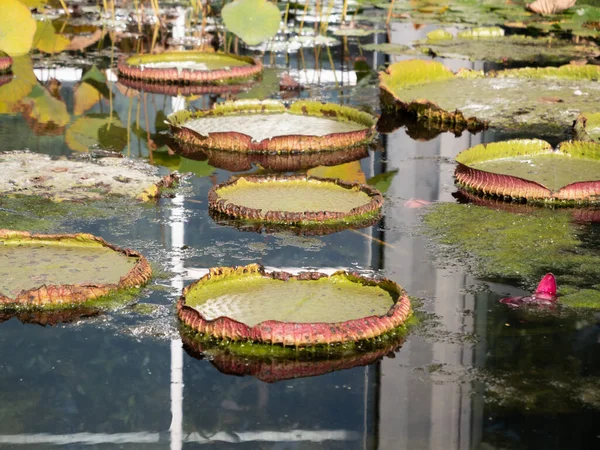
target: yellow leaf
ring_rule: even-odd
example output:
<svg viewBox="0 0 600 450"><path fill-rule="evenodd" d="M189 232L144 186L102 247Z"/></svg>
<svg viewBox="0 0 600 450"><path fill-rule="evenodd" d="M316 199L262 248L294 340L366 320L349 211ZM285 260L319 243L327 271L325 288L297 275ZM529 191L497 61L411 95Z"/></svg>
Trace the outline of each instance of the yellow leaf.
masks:
<svg viewBox="0 0 600 450"><path fill-rule="evenodd" d="M70 119L65 103L53 97L46 89L39 85L33 87L29 97L22 102L29 111L29 116L40 124L53 124L57 127L63 127L69 123Z"/></svg>
<svg viewBox="0 0 600 450"><path fill-rule="evenodd" d="M74 93L74 115L80 115L88 110L97 103L99 102L102 96L101 94L95 87L88 83L82 82L75 88Z"/></svg>
<svg viewBox="0 0 600 450"><path fill-rule="evenodd" d="M36 49L46 53L58 53L66 49L70 43L69 39L61 35L56 33L53 24L49 21L38 21L33 41Z"/></svg>
<svg viewBox="0 0 600 450"><path fill-rule="evenodd" d="M2 0L0 3L0 49L11 56L16 56L28 53L31 47L36 28L36 24L28 8L23 4L17 0Z"/></svg>
<svg viewBox="0 0 600 450"><path fill-rule="evenodd" d="M329 167L325 166L321 166L308 170L307 175L324 178L337 178L349 182L366 183L366 177L362 169L359 161L354 161L348 163Z"/></svg>
<svg viewBox="0 0 600 450"><path fill-rule="evenodd" d="M19 102L31 92L33 86L37 85L38 81L34 73L31 58L27 55L13 57L12 71L14 76L11 82L0 86L0 114L14 113Z"/></svg>

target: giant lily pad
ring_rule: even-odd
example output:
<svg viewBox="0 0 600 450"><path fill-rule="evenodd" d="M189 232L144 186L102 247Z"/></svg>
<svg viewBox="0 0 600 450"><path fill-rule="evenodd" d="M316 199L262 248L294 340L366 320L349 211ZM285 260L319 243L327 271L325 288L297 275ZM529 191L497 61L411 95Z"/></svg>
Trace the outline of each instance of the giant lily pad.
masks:
<svg viewBox="0 0 600 450"><path fill-rule="evenodd" d="M209 192L208 197L210 209L236 219L257 223L292 225L303 227L340 225L347 226L368 222L377 217L383 204L383 197L377 190L368 186L354 183L349 183L336 179L324 179L300 175L296 176L250 176L234 178L227 182L213 187Z"/></svg>
<svg viewBox="0 0 600 450"><path fill-rule="evenodd" d="M4 308L67 307L81 304L123 289L140 287L148 281L151 275L150 265L143 256L132 250L119 248L108 243L102 239L88 234L62 235L41 235L9 230L0 230L0 306Z"/></svg>
<svg viewBox="0 0 600 450"><path fill-rule="evenodd" d="M457 183L463 187L483 194L503 197L511 199L523 199L534 202L557 203L571 202L582 203L600 203L600 144L587 142L564 142L555 150L547 142L539 140L514 140L478 145L462 152L457 157L458 164L455 175Z"/></svg>
<svg viewBox="0 0 600 450"><path fill-rule="evenodd" d="M253 152L271 152L312 151L333 150L366 143L373 141L375 120L371 115L349 107L334 104L309 101L300 101L293 103L288 107L280 101L268 101L244 100L235 102L227 102L214 105L212 109L205 111L182 111L169 115L168 120L171 129L177 140L202 147L230 151Z"/></svg>
<svg viewBox="0 0 600 450"><path fill-rule="evenodd" d="M210 84L233 83L259 75L262 71L262 64L259 60L249 57L219 53L197 52L167 52L159 54L135 55L119 62L118 69L120 77L151 82L171 82L189 84Z"/></svg>
<svg viewBox="0 0 600 450"><path fill-rule="evenodd" d="M366 146L353 147L334 151L287 153L258 153L236 152L208 149L199 150L197 146L182 143L173 147L177 153L187 158L201 160L208 159L208 164L214 167L233 172L242 172L250 170L254 165L258 165L264 169L276 172L293 172L307 170L319 166L335 166L367 157L369 153Z"/></svg>
<svg viewBox="0 0 600 450"><path fill-rule="evenodd" d="M121 85L127 90L125 95L136 94L137 96L141 92L152 93L176 97L177 96L185 96L185 97L209 94L224 95L230 94L231 95L238 93L252 85L254 83L234 84L166 84L134 79L120 78L117 86Z"/></svg>
<svg viewBox="0 0 600 450"><path fill-rule="evenodd" d="M235 34L245 41L248 45L256 45L275 36L279 29L281 18L281 13L279 9L275 4L265 0L235 0L224 6L221 13L224 23L228 30Z"/></svg>
<svg viewBox="0 0 600 450"><path fill-rule="evenodd" d="M402 288L390 280L375 280L340 271L330 276L317 272L304 272L295 276L285 272L266 272L263 267L254 264L245 267L229 268L212 268L207 275L185 288L177 306L178 314L183 323L198 333L222 339L299 347L351 343L375 338L403 325L411 314L410 300Z"/></svg>
<svg viewBox="0 0 600 450"><path fill-rule="evenodd" d="M525 64L537 66L567 64L573 60L590 59L596 57L600 52L597 46L593 45L574 44L570 41L547 37L536 38L528 36L512 35L514 36L493 35L475 38L459 33L458 37L454 39L438 40L429 40L417 44L416 48L427 54L432 54L440 57L497 62L507 64Z"/></svg>
<svg viewBox="0 0 600 450"><path fill-rule="evenodd" d="M158 196L161 188L173 185L177 178L172 176L161 177L157 175L156 168L146 163L125 158L103 158L93 162L88 159L53 159L47 155L22 151L0 153L0 167L5 176L0 178L0 195L18 194L42 196L57 201L103 200L110 196L123 197L142 200L148 200Z"/></svg>
<svg viewBox="0 0 600 450"><path fill-rule="evenodd" d="M181 334L184 348L188 354L197 359L208 359L221 373L238 376L252 376L264 382L269 383L292 379L317 376L333 372L373 364L387 355L397 351L404 341L405 330L397 329L377 339L362 342L358 345L325 346L317 351L313 348L295 348L276 346L254 345L233 342L225 343L219 340L203 337L186 326L182 326Z"/></svg>
<svg viewBox="0 0 600 450"><path fill-rule="evenodd" d="M447 124L470 129L485 125L508 130L530 129L534 127L539 134L557 135L563 133L566 128L570 127L580 111L596 112L600 107L596 99L600 96L600 66L588 66L568 65L559 67L514 69L486 74L477 71L463 70L455 74L438 62L417 60L410 60L393 64L385 71L380 73L380 86L383 103L389 107L410 112L420 120L428 122L432 125Z"/></svg>

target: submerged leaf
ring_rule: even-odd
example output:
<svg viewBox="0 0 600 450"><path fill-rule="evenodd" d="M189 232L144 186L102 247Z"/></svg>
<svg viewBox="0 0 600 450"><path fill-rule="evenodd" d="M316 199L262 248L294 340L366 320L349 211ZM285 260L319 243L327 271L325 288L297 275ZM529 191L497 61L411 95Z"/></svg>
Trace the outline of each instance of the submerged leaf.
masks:
<svg viewBox="0 0 600 450"><path fill-rule="evenodd" d="M77 151L86 152L91 147L99 144L103 142L108 149L115 151L119 151L123 149L126 143L126 131L118 117L106 115L94 114L95 115L83 116L76 120L67 130L65 136L65 140L70 149Z"/></svg>
<svg viewBox="0 0 600 450"><path fill-rule="evenodd" d="M59 53L66 49L70 43L69 39L61 35L56 33L53 24L49 21L38 21L33 41L34 45L36 49L49 54Z"/></svg>
<svg viewBox="0 0 600 450"><path fill-rule="evenodd" d="M65 103L62 101L53 97L48 90L39 85L33 87L28 99L22 102L28 106L30 117L40 124L53 124L58 127L63 127L69 123L70 119Z"/></svg>
<svg viewBox="0 0 600 450"><path fill-rule="evenodd" d="M222 14L223 20L227 29L245 41L248 45L257 45L266 40L275 36L279 29L281 18L281 13L276 5L265 0L235 0L223 7Z"/></svg>
<svg viewBox="0 0 600 450"><path fill-rule="evenodd" d="M31 59L27 54L13 58L12 71L14 76L9 83L0 86L0 114L13 113L18 109L18 103L31 92L32 88L37 85L38 81L34 73Z"/></svg>
<svg viewBox="0 0 600 450"><path fill-rule="evenodd" d="M0 3L0 49L11 56L16 56L28 53L31 47L36 29L36 23L27 7L17 0L3 0Z"/></svg>
<svg viewBox="0 0 600 450"><path fill-rule="evenodd" d="M368 180L367 181L368 184L374 187L383 193L386 193L391 185L394 178L398 172L398 169L376 175Z"/></svg>

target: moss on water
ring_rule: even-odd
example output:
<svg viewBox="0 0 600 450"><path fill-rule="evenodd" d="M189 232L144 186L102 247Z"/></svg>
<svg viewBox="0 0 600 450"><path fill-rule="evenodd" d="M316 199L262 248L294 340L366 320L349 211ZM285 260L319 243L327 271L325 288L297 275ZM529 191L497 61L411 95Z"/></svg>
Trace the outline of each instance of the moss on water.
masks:
<svg viewBox="0 0 600 450"><path fill-rule="evenodd" d="M568 295L560 298L568 306L600 309L600 291L597 284L600 277L600 254L595 249L589 249L582 245L580 234L585 232L586 228L571 223L568 211L542 209L530 214L519 214L472 205L452 204L445 203L436 205L424 216L425 231L443 246L438 249L442 256L464 260L481 278L497 280L518 280L531 290L545 273L552 272L556 275L559 283L569 283Z"/></svg>

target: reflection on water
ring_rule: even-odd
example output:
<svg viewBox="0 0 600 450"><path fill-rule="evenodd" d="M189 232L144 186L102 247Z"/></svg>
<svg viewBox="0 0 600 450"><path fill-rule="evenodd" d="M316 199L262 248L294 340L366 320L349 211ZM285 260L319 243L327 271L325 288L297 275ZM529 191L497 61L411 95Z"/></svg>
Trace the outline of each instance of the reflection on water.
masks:
<svg viewBox="0 0 600 450"><path fill-rule="evenodd" d="M53 230L91 232L117 245L137 249L167 273L142 293L146 308L128 308L45 328L2 317L0 332L0 446L6 448L190 448L209 442L220 448L443 449L542 448L546 449L593 448L598 445L600 366L597 350L600 328L595 317L524 317L498 304L498 298L525 293L515 285L486 283L473 277L462 263L438 265L428 240L418 233L422 211L403 207L412 198L435 202L454 202L453 158L457 153L476 144L499 139L492 133L422 135L407 127L385 129L376 149L368 149L336 166L328 161L317 169L305 161L284 170L311 170L351 181L363 181L395 169L386 197L384 216L375 226L320 236L299 236L284 232L260 234L222 225L211 220L207 208L207 190L239 171L258 173L279 168L280 160L223 161L214 153L192 160L178 155L165 133L165 116L184 107L207 108L220 99L243 97L245 92L144 91L143 86L119 84L113 72L100 70L111 63L104 40L90 60L62 58L56 68L52 58L16 61L17 84L0 86L0 150L24 149L56 156L101 149L116 151L174 170L191 173L175 195L130 215L96 218L63 217L52 223ZM206 267L240 265L252 262L274 267L340 267L386 275L420 300L425 322L407 337L399 351L350 364L334 361L324 367L269 365L278 382L265 375L265 369L220 353L203 355L209 362L183 350L173 305L183 286L202 275ZM375 80L348 68L358 50L354 40L329 51L265 55L265 65L292 73L306 87L298 96L352 104L374 111L379 109ZM401 44L423 37L433 28L394 23L390 41ZM251 88L254 96L281 98L276 77ZM398 58L365 51L361 60L373 69ZM449 67L489 68L481 63L447 60ZM136 48L127 41L119 41L122 51ZM386 36L378 33L367 38L380 43ZM40 95L26 100L34 84ZM0 198L0 214L6 209Z"/></svg>

